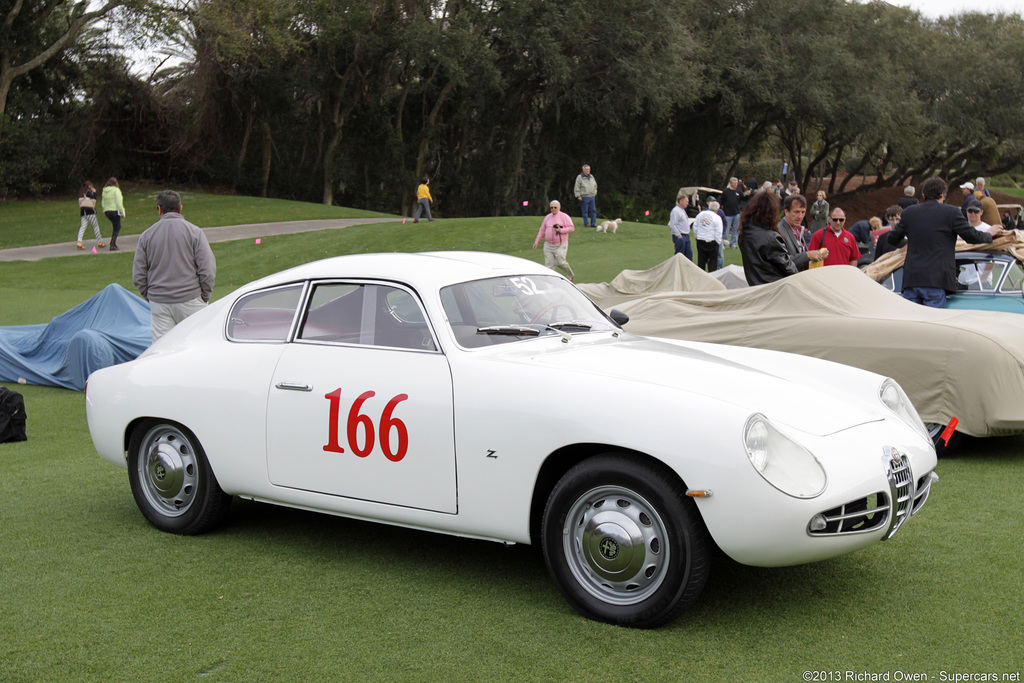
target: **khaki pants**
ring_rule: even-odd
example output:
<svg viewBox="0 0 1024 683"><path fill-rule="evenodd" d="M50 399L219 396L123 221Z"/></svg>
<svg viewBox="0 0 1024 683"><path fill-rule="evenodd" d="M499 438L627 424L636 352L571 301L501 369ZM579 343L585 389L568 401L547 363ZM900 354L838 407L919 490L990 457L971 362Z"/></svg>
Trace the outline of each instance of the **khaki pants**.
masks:
<svg viewBox="0 0 1024 683"><path fill-rule="evenodd" d="M151 316L151 332L154 343L181 321L206 307L207 303L198 297L188 301L179 303L166 303L150 302Z"/></svg>
<svg viewBox="0 0 1024 683"><path fill-rule="evenodd" d="M572 280L574 276L572 269L567 260L567 255L568 243L566 242L559 245L553 245L545 242L544 249L545 266L552 269L558 268Z"/></svg>

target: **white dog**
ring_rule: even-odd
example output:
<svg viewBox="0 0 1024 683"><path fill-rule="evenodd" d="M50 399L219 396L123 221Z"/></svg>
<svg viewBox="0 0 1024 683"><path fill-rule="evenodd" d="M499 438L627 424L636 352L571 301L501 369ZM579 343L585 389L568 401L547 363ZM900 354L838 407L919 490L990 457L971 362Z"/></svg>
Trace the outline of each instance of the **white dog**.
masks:
<svg viewBox="0 0 1024 683"><path fill-rule="evenodd" d="M621 224L622 220L621 218L618 218L613 221L605 221L600 224L596 227L597 232L605 232L616 233L619 225Z"/></svg>

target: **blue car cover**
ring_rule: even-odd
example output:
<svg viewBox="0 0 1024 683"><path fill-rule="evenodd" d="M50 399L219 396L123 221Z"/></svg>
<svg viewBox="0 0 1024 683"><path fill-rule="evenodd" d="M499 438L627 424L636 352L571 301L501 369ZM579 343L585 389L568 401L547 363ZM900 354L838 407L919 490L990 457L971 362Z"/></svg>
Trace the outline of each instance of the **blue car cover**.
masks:
<svg viewBox="0 0 1024 683"><path fill-rule="evenodd" d="M0 327L0 381L54 386L83 391L89 374L95 370L134 359L151 345L149 303L117 284L111 284L87 301L54 318L47 324Z"/></svg>

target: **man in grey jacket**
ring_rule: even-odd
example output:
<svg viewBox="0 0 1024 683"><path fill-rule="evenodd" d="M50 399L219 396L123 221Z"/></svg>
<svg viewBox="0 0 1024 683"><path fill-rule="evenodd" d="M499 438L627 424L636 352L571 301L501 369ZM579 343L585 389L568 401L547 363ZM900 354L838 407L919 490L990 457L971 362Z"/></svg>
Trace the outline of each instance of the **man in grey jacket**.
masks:
<svg viewBox="0 0 1024 683"><path fill-rule="evenodd" d="M187 317L206 307L211 296L216 274L216 261L203 230L183 219L180 194L167 190L160 193L157 203L160 219L142 234L135 251L133 266L133 281L143 298L149 301L151 310L151 331L154 342Z"/></svg>

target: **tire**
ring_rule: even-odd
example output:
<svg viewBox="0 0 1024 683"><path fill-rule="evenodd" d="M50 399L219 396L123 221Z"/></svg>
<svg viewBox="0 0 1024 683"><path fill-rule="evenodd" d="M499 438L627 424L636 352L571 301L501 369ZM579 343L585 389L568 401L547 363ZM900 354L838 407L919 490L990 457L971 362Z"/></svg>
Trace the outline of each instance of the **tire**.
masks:
<svg viewBox="0 0 1024 683"><path fill-rule="evenodd" d="M131 489L137 505L145 518L156 528L166 532L184 535L197 535L213 529L224 521L230 508L231 496L224 493L218 484L203 450L195 436L186 428L167 421L148 421L133 431L129 446L128 470Z"/></svg>
<svg viewBox="0 0 1024 683"><path fill-rule="evenodd" d="M583 616L617 625L650 629L671 620L698 599L709 573L708 548L704 527L693 500L687 497L681 483L663 467L623 455L604 455L587 459L570 469L555 486L545 508L542 530L544 556L552 578L566 600Z"/></svg>

